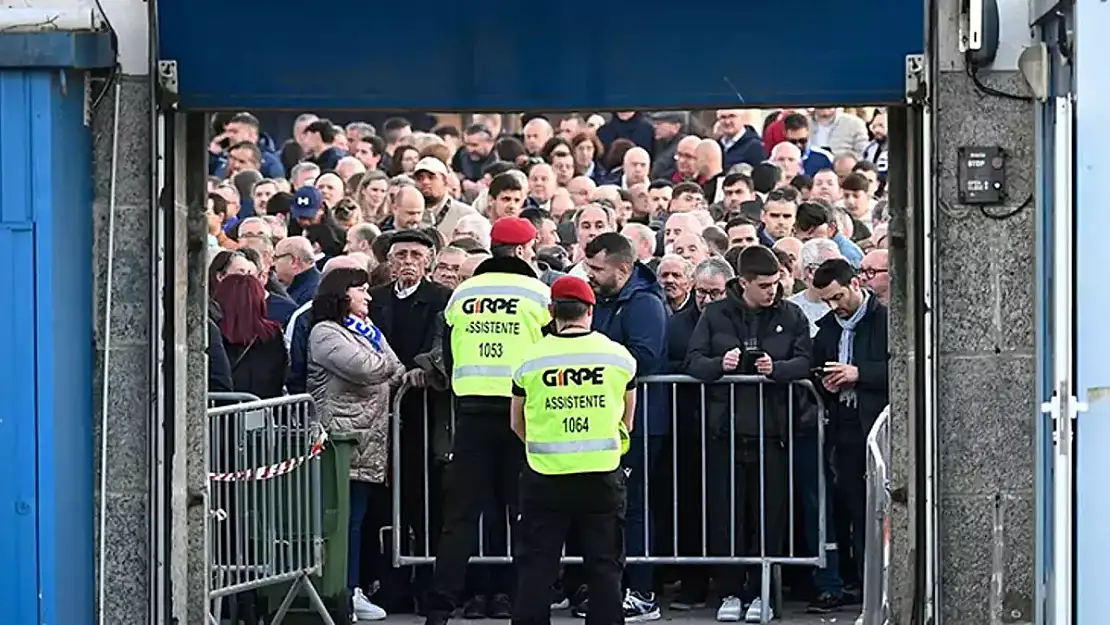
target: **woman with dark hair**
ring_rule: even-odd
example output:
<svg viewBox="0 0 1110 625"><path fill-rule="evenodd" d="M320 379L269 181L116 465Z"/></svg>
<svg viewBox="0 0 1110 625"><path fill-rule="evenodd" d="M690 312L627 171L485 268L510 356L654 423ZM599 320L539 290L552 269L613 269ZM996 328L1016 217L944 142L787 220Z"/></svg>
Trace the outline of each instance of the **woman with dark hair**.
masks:
<svg viewBox="0 0 1110 625"><path fill-rule="evenodd" d="M572 138L570 144L574 158L576 176L586 176L598 182L604 173L598 162L604 149L600 141L594 134L580 133Z"/></svg>
<svg viewBox="0 0 1110 625"><path fill-rule="evenodd" d="M355 434L359 442L351 457L348 584L352 591L353 610L358 621L386 619L385 611L371 602L360 588L369 587L375 580L360 580L363 524L367 517L389 511L391 501L386 486L389 454L390 392L400 384L404 368L381 332L369 318L370 297L367 271L355 268L334 268L323 277L312 304L312 328L309 336L307 389L314 397L321 422L329 433ZM388 562L382 560L369 567L380 580L388 567ZM376 528L389 524L388 515L369 524Z"/></svg>
<svg viewBox="0 0 1110 625"><path fill-rule="evenodd" d="M637 145L630 140L621 138L613 141L609 148L600 161L606 173L599 178L595 176L595 180L599 185L608 184L620 186L623 175L623 160L626 153Z"/></svg>
<svg viewBox="0 0 1110 625"><path fill-rule="evenodd" d="M418 149L411 145L400 145L396 147L391 159L388 174L390 178L402 174L411 175L415 169L420 157L420 153Z"/></svg>
<svg viewBox="0 0 1110 625"><path fill-rule="evenodd" d="M222 317L218 323L227 355L231 365L231 372L236 392L250 393L264 399L282 396L288 360L280 325L267 318L265 289L255 275L237 275L225 276L216 286L214 299L219 305Z"/></svg>

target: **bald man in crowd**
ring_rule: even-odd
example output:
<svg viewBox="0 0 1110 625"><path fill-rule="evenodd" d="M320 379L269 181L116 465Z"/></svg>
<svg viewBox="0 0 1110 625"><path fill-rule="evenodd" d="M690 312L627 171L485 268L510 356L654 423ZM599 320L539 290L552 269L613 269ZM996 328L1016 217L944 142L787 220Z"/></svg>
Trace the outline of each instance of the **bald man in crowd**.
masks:
<svg viewBox="0 0 1110 625"><path fill-rule="evenodd" d="M472 277L477 267L483 262L492 257L488 254L482 253L477 253L473 254L469 254L460 266L458 273L458 281L460 283Z"/></svg>
<svg viewBox="0 0 1110 625"><path fill-rule="evenodd" d="M399 188L393 200L392 207L392 214L383 225L384 230L401 230L419 227L424 222L426 207L426 202L424 197L416 187L404 186Z"/></svg>
<svg viewBox="0 0 1110 625"><path fill-rule="evenodd" d="M698 265L709 257L709 248L707 243L703 236L694 231L685 231L674 240L671 252L685 259L691 263L692 267Z"/></svg>
<svg viewBox="0 0 1110 625"><path fill-rule="evenodd" d="M585 176L580 176L572 179L567 185L567 189L573 202L575 207L580 207L589 203L592 193L597 187L596 182L590 178Z"/></svg>
<svg viewBox="0 0 1110 625"><path fill-rule="evenodd" d="M884 305L888 305L890 296L889 254L887 249L875 249L868 252L861 261L860 276L862 284L872 290Z"/></svg>
<svg viewBox="0 0 1110 625"><path fill-rule="evenodd" d="M663 231L663 248L669 252L672 248L675 241L683 234L688 232L693 233L697 233L701 232L702 228L696 216L691 213L676 213L669 216L665 224Z"/></svg>
<svg viewBox="0 0 1110 625"><path fill-rule="evenodd" d="M550 202L558 186L555 177L554 171L551 166L545 163L539 163L532 166L528 175L528 185L530 192L530 198L526 205L550 211Z"/></svg>
<svg viewBox="0 0 1110 625"><path fill-rule="evenodd" d="M697 158L697 182L702 186L705 200L708 204L714 204L723 200L723 155L720 143L711 139L704 139L699 142L696 150Z"/></svg>
<svg viewBox="0 0 1110 625"><path fill-rule="evenodd" d="M371 244L380 234L378 227L371 223L358 223L348 229L346 237L346 242L345 253L361 252L372 255Z"/></svg>
<svg viewBox="0 0 1110 625"><path fill-rule="evenodd" d="M787 183L802 171L802 154L799 147L789 142L783 142L778 144L772 149L770 160L782 170L782 177Z"/></svg>
<svg viewBox="0 0 1110 625"><path fill-rule="evenodd" d="M546 119L540 118L535 118L526 123L523 129L523 140L524 146L528 154L532 156L539 156L546 142L554 136L554 131L552 126Z"/></svg>
<svg viewBox="0 0 1110 625"><path fill-rule="evenodd" d="M274 271L277 278L287 290L288 295L301 307L312 300L320 283L321 273L316 267L312 244L304 236L295 236L283 239L275 246L274 261Z"/></svg>
<svg viewBox="0 0 1110 625"><path fill-rule="evenodd" d="M695 181L697 177L697 149L702 139L694 135L689 135L680 140L677 146L675 154L675 160L676 170L671 180L676 183L686 181Z"/></svg>
<svg viewBox="0 0 1110 625"><path fill-rule="evenodd" d="M646 184L650 182L649 177L651 162L650 156L646 150L640 147L635 147L628 150L625 154L622 163L623 174L620 183L621 188L627 189L632 185L641 183Z"/></svg>

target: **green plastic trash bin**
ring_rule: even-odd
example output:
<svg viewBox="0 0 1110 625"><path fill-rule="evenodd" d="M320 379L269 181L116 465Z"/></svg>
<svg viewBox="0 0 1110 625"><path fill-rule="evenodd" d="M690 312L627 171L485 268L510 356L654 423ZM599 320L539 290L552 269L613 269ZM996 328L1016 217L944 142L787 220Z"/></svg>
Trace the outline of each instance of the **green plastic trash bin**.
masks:
<svg viewBox="0 0 1110 625"><path fill-rule="evenodd" d="M322 526L324 542L324 566L318 590L324 597L335 597L347 592L348 555L349 551L350 491L349 484L351 457L358 441L355 434L336 434L330 438L321 459L321 499L323 507Z"/></svg>
<svg viewBox="0 0 1110 625"><path fill-rule="evenodd" d="M322 574L312 577L312 583L324 600L334 621L338 624L350 622L352 608L347 582L350 505L349 480L351 457L358 440L356 435L337 433L330 436L319 459L320 469L321 530L324 546ZM287 625L302 621L296 617L315 613L303 591L294 603L286 620ZM262 589L269 610L276 610L289 588L289 584L281 584ZM320 622L310 618L307 622Z"/></svg>

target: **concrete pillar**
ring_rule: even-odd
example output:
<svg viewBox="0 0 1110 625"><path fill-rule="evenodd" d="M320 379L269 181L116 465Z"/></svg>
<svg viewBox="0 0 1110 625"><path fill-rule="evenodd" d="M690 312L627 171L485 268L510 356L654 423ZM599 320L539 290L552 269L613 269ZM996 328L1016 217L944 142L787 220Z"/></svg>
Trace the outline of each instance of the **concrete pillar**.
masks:
<svg viewBox="0 0 1110 625"><path fill-rule="evenodd" d="M947 625L1030 622L1034 619L1034 569L1035 537L1034 478L1036 400L1035 277L1036 208L1031 198L1035 188L1035 121L1033 104L981 93L967 74L958 43L959 0L936 1L936 35L928 63L935 69L927 88L934 129L932 151L938 183L932 203L934 247L932 311L936 332L932 340L935 379L937 535L939 594L935 599L935 617ZM912 285L924 268L914 265L913 247L923 235L913 227L913 213L926 205L912 201L902 216L908 249L894 253L895 279L892 343L892 405L897 415L894 437L895 493L909 496L909 506L896 505L892 589L897 623L908 624L913 594L913 539L917 524L911 511L925 505L925 493L918 490L914 477L925 468L912 455L916 423L930 415L914 411L916 395L923 390L912 374L922 354L912 337L923 329L914 313ZM998 146L1006 149L1007 205L984 209L961 204L957 195L957 149L962 146ZM986 85L1008 93L1029 94L1017 70L1017 56L1029 38L1026 2L1000 0L1002 44L993 67L978 74ZM911 180L908 195L919 195L927 181Z"/></svg>
<svg viewBox="0 0 1110 625"><path fill-rule="evenodd" d="M151 251L150 152L151 139L149 78L122 74L120 80L118 132L114 88L93 113L94 153L94 253L92 265L94 276L97 387L109 384L109 403L107 407L107 479L103 497L108 508L103 530L106 535L104 594L106 623L124 625L147 621L150 616L152 554L159 538L153 535L151 517L157 513L152 481L151 455L157 435L156 428L157 400L152 394L152 346L158 337L152 335L155 312L151 286L156 271ZM112 262L112 312L110 336L103 334L108 266ZM109 257L109 218L114 209L114 247ZM102 374L106 357L109 365L106 379ZM110 204L113 185L115 205Z"/></svg>

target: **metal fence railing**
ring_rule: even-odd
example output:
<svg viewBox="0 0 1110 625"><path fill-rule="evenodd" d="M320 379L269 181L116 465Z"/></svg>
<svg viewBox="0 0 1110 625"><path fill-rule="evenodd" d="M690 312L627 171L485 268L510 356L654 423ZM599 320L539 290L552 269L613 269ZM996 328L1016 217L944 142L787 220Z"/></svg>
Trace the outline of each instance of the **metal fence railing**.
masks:
<svg viewBox="0 0 1110 625"><path fill-rule="evenodd" d="M769 597L769 585L778 565L826 566L826 491L824 411L821 397L808 379L779 384L761 376L737 375L706 383L682 374L640 377L638 383L655 391L640 394L635 427L645 428L645 416L664 400L673 433L665 453L670 501L656 501L659 475L642 470L636 478L642 480L642 518L668 521L674 532L669 545L654 549L647 522L641 524L645 548L638 554L629 549L627 563L698 565L754 565L762 568L762 597ZM428 392L406 386L395 396L392 441L393 528L392 547L394 566L434 563L434 531L414 531L416 527L433 528L432 511L439 496L432 474L451 460L450 452L434 449L455 430L449 392ZM483 514L478 524L477 551L470 562L495 564L512 562L514 525L507 509L496 511L504 519ZM817 532L815 552L806 552L795 540L796 493L809 498L815 508ZM636 437L628 454L641 454L640 466L649 466L649 437ZM422 490L422 510L403 509L415 499L403 493ZM695 490L698 500L680 507L678 492ZM758 513L754 524L739 516L754 507ZM562 563L580 563L582 558L564 553ZM679 535L696 536L695 544L680 544ZM489 540L491 524L499 526L496 540ZM422 457L415 463L405 456L415 452ZM738 426L740 415L749 415L746 422ZM765 511L780 510L769 519Z"/></svg>
<svg viewBox="0 0 1110 625"><path fill-rule="evenodd" d="M890 409L888 405L875 422L867 438L867 463L866 468L868 525L866 529L863 589L863 609L857 625L888 625L890 617L889 592L889 572L891 553L890 524L891 504L891 456Z"/></svg>
<svg viewBox="0 0 1110 625"><path fill-rule="evenodd" d="M327 439L316 417L311 395L297 395L261 400L247 394L210 394L208 412L210 437L208 459L210 510L207 556L212 578L210 597L212 619L219 623L223 598L285 583L290 585L271 622L280 624L296 596L303 590L326 625L335 625L309 576L320 574L324 560L321 512L321 469L317 460Z"/></svg>

